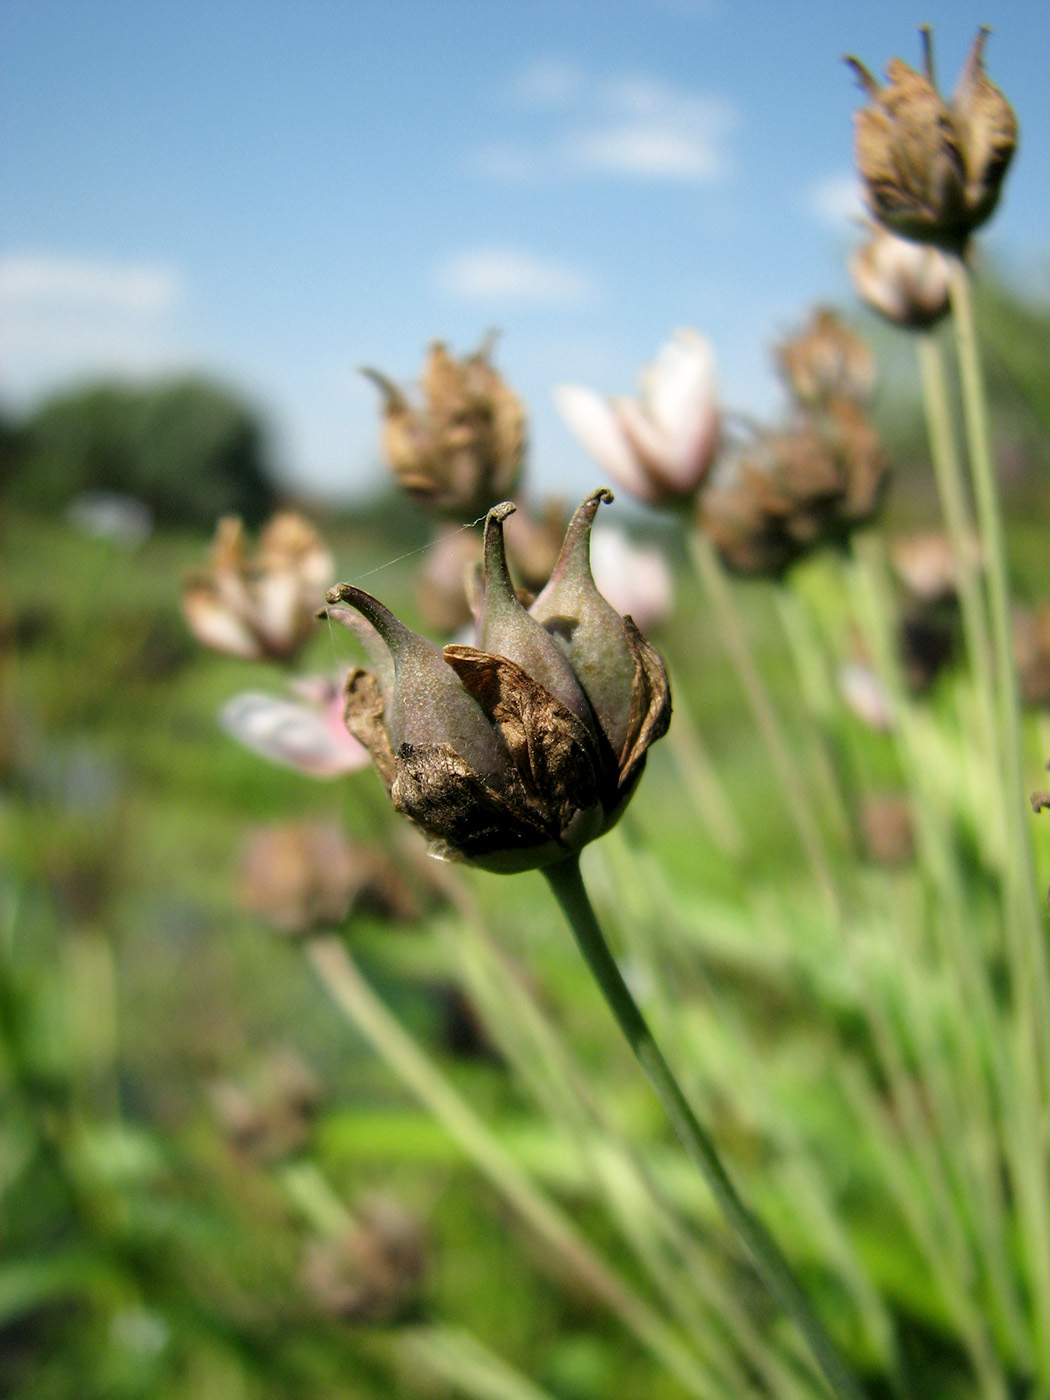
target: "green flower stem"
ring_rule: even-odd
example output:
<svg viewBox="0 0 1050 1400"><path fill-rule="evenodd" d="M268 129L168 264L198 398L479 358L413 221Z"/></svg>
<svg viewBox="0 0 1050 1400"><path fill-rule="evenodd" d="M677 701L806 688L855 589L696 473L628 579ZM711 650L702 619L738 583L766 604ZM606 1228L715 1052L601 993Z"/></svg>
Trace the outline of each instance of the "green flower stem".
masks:
<svg viewBox="0 0 1050 1400"><path fill-rule="evenodd" d="M1044 1383L1050 1383L1050 1184L1048 1178L1046 1123L1050 1108L1050 972L1044 923L1033 899L1035 880L1023 783L1022 737L1017 679L1012 647L1012 625L1004 530L991 444L983 373L974 318L969 273L962 259L949 257L951 305L959 360L967 443L984 554L998 691L1002 778L1006 806L1008 842L1005 872L1009 897L1006 913L1006 942L1016 1014L1016 1056L1029 1116L1024 1174L1016 1185L1026 1220L1025 1238L1037 1307L1038 1352L1044 1359L1041 1373Z"/></svg>
<svg viewBox="0 0 1050 1400"><path fill-rule="evenodd" d="M375 994L343 944L336 936L319 936L310 940L306 948L312 965L334 1001L404 1083L444 1127L493 1185L595 1296L601 1298L629 1329L699 1400L713 1400L716 1394L708 1373L670 1327L613 1272L554 1203L544 1195Z"/></svg>
<svg viewBox="0 0 1050 1400"><path fill-rule="evenodd" d="M543 871L574 935L580 949L630 1047L657 1094L686 1151L700 1171L726 1219L740 1239L776 1300L798 1326L835 1395L842 1400L862 1400L862 1391L811 1306L784 1255L762 1223L745 1206L728 1175L711 1138L700 1125L654 1039L623 978L600 929L581 876L578 858L574 856Z"/></svg>
<svg viewBox="0 0 1050 1400"><path fill-rule="evenodd" d="M721 1369L720 1393L742 1398L753 1393L741 1380L731 1378L737 1371L736 1359L726 1354L723 1333L729 1336L772 1393L789 1400L806 1394L767 1334L762 1333L733 1289L721 1279L708 1254L667 1199L642 1160L619 1138L605 1106L593 1093L586 1072L577 1061L498 940L490 933L481 911L454 867L436 866L460 917L449 931L450 951L460 959L470 989L512 1067L527 1082L536 1082L538 1065L546 1082L536 1099L552 1120L560 1123L577 1141L626 1238L674 1314L711 1365ZM603 854L620 833L622 822L602 841ZM633 852L621 841L619 853L632 865ZM664 1264L664 1255L677 1261L673 1273ZM514 1045L508 1035L513 1023L519 1043Z"/></svg>
<svg viewBox="0 0 1050 1400"><path fill-rule="evenodd" d="M748 644L743 622L737 610L722 566L710 542L697 529L687 529L686 537L691 559L700 582L710 601L723 644L733 664L752 713L766 746L790 816L793 821L813 876L835 921L840 923L841 911L819 829L805 795L805 785L780 726L774 707Z"/></svg>
<svg viewBox="0 0 1050 1400"><path fill-rule="evenodd" d="M995 680L988 620L979 580L980 561L977 554L977 538L970 510L954 431L943 357L939 343L931 332L920 332L916 341L931 456L939 498L958 573L958 587L966 646L981 700L990 740L994 734Z"/></svg>
<svg viewBox="0 0 1050 1400"><path fill-rule="evenodd" d="M439 1380L476 1400L553 1400L550 1392L536 1385L487 1348L474 1335L459 1329L437 1326L403 1328L400 1335L401 1345L427 1367Z"/></svg>

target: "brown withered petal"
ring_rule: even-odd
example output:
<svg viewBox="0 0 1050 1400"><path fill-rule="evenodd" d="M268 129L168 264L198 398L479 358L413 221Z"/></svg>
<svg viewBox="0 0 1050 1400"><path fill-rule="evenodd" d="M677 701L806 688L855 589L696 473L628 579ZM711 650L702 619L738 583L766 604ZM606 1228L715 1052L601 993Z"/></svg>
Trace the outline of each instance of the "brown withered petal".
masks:
<svg viewBox="0 0 1050 1400"><path fill-rule="evenodd" d="M641 772L649 747L667 732L671 717L671 695L666 669L658 653L644 638L629 618L624 618L626 641L637 663L626 734L619 758L619 779L621 792L630 791Z"/></svg>
<svg viewBox="0 0 1050 1400"><path fill-rule="evenodd" d="M344 687L345 703L344 720L349 731L369 752L388 793L391 789L395 774L395 762L389 736L384 721L384 701L377 679L372 673L356 667L348 673Z"/></svg>
<svg viewBox="0 0 1050 1400"><path fill-rule="evenodd" d="M578 717L511 660L468 647L446 646L444 657L499 730L506 743L532 808L550 835L556 838L570 821L575 811L599 805L598 761L594 736Z"/></svg>
<svg viewBox="0 0 1050 1400"><path fill-rule="evenodd" d="M1018 127L1015 112L999 89L986 76L983 60L984 48L990 31L982 26L977 33L950 103L953 119L960 134L965 163L967 204L975 227L985 222L995 208L1003 179L1017 145Z"/></svg>
<svg viewBox="0 0 1050 1400"><path fill-rule="evenodd" d="M396 809L409 818L432 838L432 853L451 859L464 859L487 868L494 857L499 871L547 863L536 855L539 848L549 845L551 834L530 815L526 801L512 803L478 775L448 743L438 743L415 747L404 743L397 753L395 778L390 796Z"/></svg>

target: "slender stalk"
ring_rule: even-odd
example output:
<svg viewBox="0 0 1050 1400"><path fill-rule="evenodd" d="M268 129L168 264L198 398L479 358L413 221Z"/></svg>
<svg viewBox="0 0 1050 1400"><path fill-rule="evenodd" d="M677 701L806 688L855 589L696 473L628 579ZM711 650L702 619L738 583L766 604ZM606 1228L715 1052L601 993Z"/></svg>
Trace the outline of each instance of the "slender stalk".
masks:
<svg viewBox="0 0 1050 1400"><path fill-rule="evenodd" d="M654 1039L623 978L600 929L584 885L576 856L544 869L544 873L574 935L580 949L630 1047L657 1094L686 1151L701 1172L723 1214L744 1245L774 1297L800 1329L833 1392L842 1400L863 1400L860 1388L806 1297L783 1253L761 1222L747 1209L723 1166L714 1143L698 1121Z"/></svg>
<svg viewBox="0 0 1050 1400"><path fill-rule="evenodd" d="M475 1400L553 1400L550 1392L539 1387L482 1344L478 1338L466 1331L442 1326L407 1327L401 1334L401 1345L438 1378L459 1393L470 1395Z"/></svg>
<svg viewBox="0 0 1050 1400"><path fill-rule="evenodd" d="M537 1064L542 1065L547 1087L536 1097L552 1121L563 1123L585 1153L589 1172L604 1192L626 1238L667 1303L712 1368L721 1367L721 1392L744 1398L753 1392L736 1374L735 1356L726 1356L723 1330L774 1395L783 1400L809 1395L774 1345L774 1339L760 1331L739 1298L721 1278L709 1252L688 1228L651 1173L628 1144L622 1141L591 1081L512 964L500 942L491 936L481 913L455 870L439 867L461 917L450 940L465 969L469 985L502 1049L519 1075L535 1082ZM513 1022L528 1043L512 1046L506 1036ZM633 851L622 842L622 854L631 865ZM608 843L620 834L622 823L604 839ZM673 1271L663 1263L665 1254L674 1264ZM478 977L481 964L490 975Z"/></svg>
<svg viewBox="0 0 1050 1400"><path fill-rule="evenodd" d="M979 561L976 550L976 535L968 501L953 426L943 357L939 343L930 332L921 332L916 341L931 456L940 503L956 564L963 628L968 653L986 715L986 722L994 724L995 680L987 614L979 582Z"/></svg>
<svg viewBox="0 0 1050 1400"><path fill-rule="evenodd" d="M694 1358L676 1333L613 1272L554 1203L544 1195L374 993L341 941L333 936L317 936L306 945L310 960L333 1000L505 1198L595 1295L603 1300L644 1345L700 1400L714 1400L715 1392L706 1369Z"/></svg>
<svg viewBox="0 0 1050 1400"><path fill-rule="evenodd" d="M1034 901L1034 873L1023 788L1022 738L1017 678L1013 659L1011 613L1004 529L991 446L984 382L967 268L959 256L949 258L951 302L962 386L967 441L985 563L998 694L1002 775L1008 834L1005 877L1010 896L1006 920L1006 938L1015 1008L1018 1066L1032 1119L1028 1128L1025 1173L1017 1185L1027 1220L1025 1238L1033 1279L1041 1356L1050 1359L1050 1207L1047 1178L1046 1118L1050 1104L1050 976L1044 927ZM1047 1378L1050 1362L1044 1362L1043 1379Z"/></svg>
<svg viewBox="0 0 1050 1400"><path fill-rule="evenodd" d="M805 785L780 726L776 713L747 641L743 623L737 611L721 565L711 545L698 530L688 530L686 536L691 558L700 581L710 600L723 643L735 668L746 698L767 749L787 807L814 878L835 921L839 923L841 912L819 828L805 796Z"/></svg>

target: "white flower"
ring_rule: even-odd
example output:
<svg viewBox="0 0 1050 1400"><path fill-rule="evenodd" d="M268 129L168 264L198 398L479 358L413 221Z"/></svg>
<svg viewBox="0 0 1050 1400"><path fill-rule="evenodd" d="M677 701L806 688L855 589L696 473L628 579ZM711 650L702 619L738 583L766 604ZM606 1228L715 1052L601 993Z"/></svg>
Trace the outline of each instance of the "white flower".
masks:
<svg viewBox="0 0 1050 1400"><path fill-rule="evenodd" d="M220 722L226 732L253 751L277 763L318 778L330 778L365 767L371 762L368 753L348 731L343 720L344 701L342 687L325 676L295 681L294 686L303 701L292 701L261 692L246 692L232 698L220 712Z"/></svg>
<svg viewBox="0 0 1050 1400"><path fill-rule="evenodd" d="M605 399L587 388L564 385L555 389L555 400L564 419L596 462L639 500L654 506L692 498L712 465L719 446L720 420L714 356L709 341L690 329L678 329L660 351L654 363L640 375L638 399Z"/></svg>
<svg viewBox="0 0 1050 1400"><path fill-rule="evenodd" d="M932 324L947 312L949 304L949 277L947 259L938 248L909 241L882 229L874 229L870 238L850 259L849 268L855 291L867 305L883 316L899 325L922 329Z"/></svg>

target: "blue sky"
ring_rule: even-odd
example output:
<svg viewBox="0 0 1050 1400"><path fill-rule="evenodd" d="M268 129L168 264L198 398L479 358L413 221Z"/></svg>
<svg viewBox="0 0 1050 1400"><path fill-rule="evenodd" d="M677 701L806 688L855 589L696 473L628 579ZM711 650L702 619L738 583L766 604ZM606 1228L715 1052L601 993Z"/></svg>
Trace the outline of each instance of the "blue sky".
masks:
<svg viewBox="0 0 1050 1400"><path fill-rule="evenodd" d="M531 408L530 478L538 490L582 491L595 474L556 416L549 390L563 380L628 393L640 368L677 325L694 325L714 341L727 399L737 408L766 413L777 401L767 347L817 299L849 300L842 258L852 241L851 118L860 98L840 58L853 50L877 73L893 54L918 62L918 23L934 23L940 85L949 90L979 22L991 24L988 71L1016 105L1023 143L986 244L999 261L1045 294L1050 266L1050 5L1044 0L839 0L297 0L0 0L0 334L0 396L17 409L82 374L202 368L227 378L263 405L275 434L277 461L296 484L333 496L359 491L377 479L376 392L355 371L370 363L405 381L418 375L425 344L438 337L465 353L490 326L503 329L497 361Z"/></svg>

